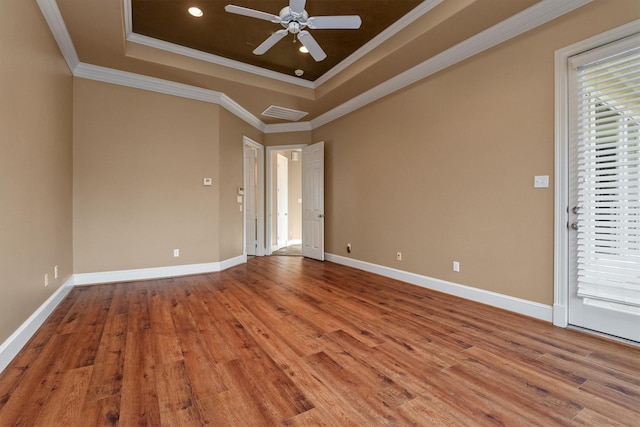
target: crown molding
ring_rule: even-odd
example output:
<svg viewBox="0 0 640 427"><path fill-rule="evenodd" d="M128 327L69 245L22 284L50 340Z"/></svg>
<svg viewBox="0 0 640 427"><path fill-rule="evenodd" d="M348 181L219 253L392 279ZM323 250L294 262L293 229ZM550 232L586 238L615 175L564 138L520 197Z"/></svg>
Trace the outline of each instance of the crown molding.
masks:
<svg viewBox="0 0 640 427"><path fill-rule="evenodd" d="M250 73L264 77L307 88L314 89L315 87L314 83L310 81L248 64L186 47L131 32L128 27L127 32L126 41L154 48L211 63Z"/></svg>
<svg viewBox="0 0 640 427"><path fill-rule="evenodd" d="M37 3L54 37L69 68L72 72L80 62L71 38L55 0L37 0Z"/></svg>
<svg viewBox="0 0 640 427"><path fill-rule="evenodd" d="M310 121L304 122L273 124L266 124L224 93L142 75L84 63L79 63L72 74L76 77L145 90L219 105L260 131L264 133L277 133L307 131L312 130Z"/></svg>
<svg viewBox="0 0 640 427"><path fill-rule="evenodd" d="M125 30L125 36L127 41L204 61L273 79L313 89L317 89L321 85L347 68L368 53L383 43L404 28L441 3L444 0L425 0L404 16L317 79L314 81L310 81L230 59L138 34L133 32L132 23L132 9L131 0L123 0L124 4Z"/></svg>
<svg viewBox="0 0 640 427"><path fill-rule="evenodd" d="M131 0L124 0L125 37L128 42L134 43L162 50L211 63L247 72L269 78L313 89L315 87L314 83L307 80L244 63L175 44L138 34L133 32Z"/></svg>
<svg viewBox="0 0 640 427"><path fill-rule="evenodd" d="M313 130L432 75L446 68L513 38L593 1L591 0L567 0L560 2L556 0L545 0L480 33L367 91L307 122L273 124L267 125L224 93L128 72L82 63L79 60L55 0L36 0L74 76L141 89L217 104L228 110L235 115L264 133L296 132Z"/></svg>
<svg viewBox="0 0 640 427"><path fill-rule="evenodd" d="M266 124L243 107L241 105L225 94L222 94L221 99L220 105L238 117L251 125L262 132L266 131L265 130Z"/></svg>
<svg viewBox="0 0 640 427"><path fill-rule="evenodd" d="M324 125L371 103L473 56L535 28L591 2L593 0L568 0L560 2L556 0L545 0L472 37L435 56L334 108L312 120L311 125L313 129Z"/></svg>
<svg viewBox="0 0 640 427"><path fill-rule="evenodd" d="M288 123L270 124L266 125L263 132L267 134L278 133L294 132L311 131L312 129L311 122L307 121L305 122Z"/></svg>
<svg viewBox="0 0 640 427"><path fill-rule="evenodd" d="M80 63L74 70L74 76L133 88L141 89L174 96L216 104L221 106L259 130L264 132L265 124L229 97L223 93L211 90L142 75L84 63Z"/></svg>
<svg viewBox="0 0 640 427"><path fill-rule="evenodd" d="M316 89L338 74L389 39L401 30L440 4L444 0L426 0L404 16L361 47L353 53L313 82Z"/></svg>
<svg viewBox="0 0 640 427"><path fill-rule="evenodd" d="M212 103L221 104L223 94L220 92L199 88L192 86L129 72L84 63L80 63L74 71L74 76L87 79L147 90L170 95Z"/></svg>

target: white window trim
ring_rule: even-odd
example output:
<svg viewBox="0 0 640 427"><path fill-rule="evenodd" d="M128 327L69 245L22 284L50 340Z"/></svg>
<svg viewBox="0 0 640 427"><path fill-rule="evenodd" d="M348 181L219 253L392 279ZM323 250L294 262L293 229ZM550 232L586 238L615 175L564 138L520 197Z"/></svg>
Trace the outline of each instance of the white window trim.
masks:
<svg viewBox="0 0 640 427"><path fill-rule="evenodd" d="M568 327L568 299L569 289L568 274L569 268L567 255L568 251L568 234L567 229L568 215L567 211L568 205L568 149L569 145L568 128L568 65L570 57L640 32L640 20L636 20L624 25L561 49L555 52L555 198L554 241L554 291L553 322L555 326Z"/></svg>

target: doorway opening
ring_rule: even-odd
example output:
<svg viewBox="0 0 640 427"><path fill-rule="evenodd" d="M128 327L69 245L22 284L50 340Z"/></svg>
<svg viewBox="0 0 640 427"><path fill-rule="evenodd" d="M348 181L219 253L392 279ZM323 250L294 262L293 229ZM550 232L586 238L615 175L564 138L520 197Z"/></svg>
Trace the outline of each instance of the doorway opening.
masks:
<svg viewBox="0 0 640 427"><path fill-rule="evenodd" d="M285 256L302 256L302 145L298 146L267 147L267 254Z"/></svg>

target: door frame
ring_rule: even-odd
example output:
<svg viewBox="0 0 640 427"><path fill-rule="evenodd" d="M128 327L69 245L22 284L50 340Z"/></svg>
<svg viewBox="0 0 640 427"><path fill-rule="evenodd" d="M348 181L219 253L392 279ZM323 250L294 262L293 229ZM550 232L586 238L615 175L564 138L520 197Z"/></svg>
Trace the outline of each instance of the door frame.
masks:
<svg viewBox="0 0 640 427"><path fill-rule="evenodd" d="M276 210L277 218L275 222L276 226L276 245L278 249L286 247L289 239L289 232L288 223L289 219L288 215L289 195L289 170L289 161L288 157L278 152L276 155L276 163L277 167L276 176L276 188L277 192L276 197ZM286 218L281 217L283 206L280 204L287 204L284 207L284 215ZM287 181L281 183L281 179ZM286 169L280 167L282 166L286 167ZM283 224L284 221L287 225ZM285 190L283 194L282 190Z"/></svg>
<svg viewBox="0 0 640 427"><path fill-rule="evenodd" d="M570 57L640 32L640 19L594 36L556 51L555 56L555 169L554 218L554 289L553 322L554 326L568 327L569 299L569 231L567 226L568 222L569 190L569 133L568 62Z"/></svg>
<svg viewBox="0 0 640 427"><path fill-rule="evenodd" d="M246 188L247 182L245 182L245 167L244 158L247 146L257 150L257 156L256 160L258 179L256 190L257 200L256 212L257 210L257 239L256 256L265 256L264 209L264 146L246 136L243 136L243 189ZM243 254L246 259L247 255L246 250L246 239L247 234L246 225L246 198L243 193L242 199L243 203Z"/></svg>
<svg viewBox="0 0 640 427"><path fill-rule="evenodd" d="M307 146L309 144L296 144L292 145L267 146L266 151L266 176L266 210L267 214L266 218L265 249L265 255L271 255L272 252L271 245L273 229L272 224L272 210L273 206L272 199L272 189L273 181L271 159L273 152L280 151L284 151L297 150Z"/></svg>

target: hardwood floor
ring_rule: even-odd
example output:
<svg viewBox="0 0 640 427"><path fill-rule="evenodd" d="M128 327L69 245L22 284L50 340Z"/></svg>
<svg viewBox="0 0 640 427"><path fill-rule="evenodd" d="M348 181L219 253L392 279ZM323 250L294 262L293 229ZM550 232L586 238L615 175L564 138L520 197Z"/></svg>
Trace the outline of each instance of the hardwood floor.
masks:
<svg viewBox="0 0 640 427"><path fill-rule="evenodd" d="M208 424L223 426L313 426L441 425L464 426L640 425L640 349L577 332L328 262L323 263L295 257L262 257L220 273L177 278L75 288L0 377L0 426L138 426L195 426Z"/></svg>

